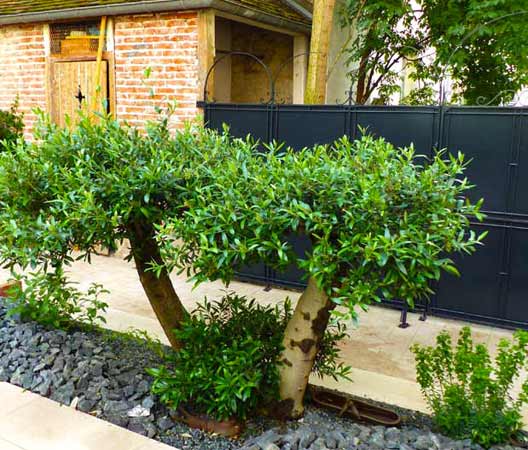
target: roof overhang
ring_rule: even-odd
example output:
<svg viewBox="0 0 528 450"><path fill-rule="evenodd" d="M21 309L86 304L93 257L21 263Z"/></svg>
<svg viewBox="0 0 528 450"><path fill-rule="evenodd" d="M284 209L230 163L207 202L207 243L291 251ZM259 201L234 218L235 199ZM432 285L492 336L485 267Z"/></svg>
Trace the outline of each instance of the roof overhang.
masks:
<svg viewBox="0 0 528 450"><path fill-rule="evenodd" d="M135 14L142 14L210 8L270 25L305 34L311 31L310 25L280 17L227 0L149 0L138 2L62 9L40 12L4 15L0 15L0 25L42 22L47 22L105 16L111 16ZM293 4L299 5L293 0L286 0L293 9Z"/></svg>

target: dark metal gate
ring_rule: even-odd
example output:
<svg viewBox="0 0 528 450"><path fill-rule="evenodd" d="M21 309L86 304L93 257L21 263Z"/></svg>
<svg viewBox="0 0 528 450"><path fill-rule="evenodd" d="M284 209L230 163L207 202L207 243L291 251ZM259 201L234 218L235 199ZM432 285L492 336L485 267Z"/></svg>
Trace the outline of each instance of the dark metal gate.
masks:
<svg viewBox="0 0 528 450"><path fill-rule="evenodd" d="M204 110L205 120L209 127L220 130L225 122L234 136L244 137L249 133L255 138L265 142L276 140L296 149L329 143L347 134L351 139L358 138L363 128L373 135L382 136L397 146L407 146L413 143L419 154L430 154L437 148L446 148L452 152L462 151L472 161L467 173L468 179L477 186L469 193L472 200L485 199L484 211L487 216L485 222L472 224L476 231L489 231L484 245L472 256L456 256L455 260L462 276L458 278L444 273L430 304L430 310L437 315L452 316L484 323L491 323L503 326L528 328L528 108L371 106L341 105L316 106L268 104L250 105L198 103ZM291 287L303 287L302 273L296 267L279 274L262 264L242 270L240 278ZM293 237L292 243L300 254L304 254L308 244L305 240Z"/></svg>

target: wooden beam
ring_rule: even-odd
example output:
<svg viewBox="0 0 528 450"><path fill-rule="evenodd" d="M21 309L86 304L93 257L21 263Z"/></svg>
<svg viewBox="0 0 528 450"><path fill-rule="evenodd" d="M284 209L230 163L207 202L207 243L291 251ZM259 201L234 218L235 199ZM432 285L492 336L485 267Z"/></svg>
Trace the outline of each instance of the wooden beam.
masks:
<svg viewBox="0 0 528 450"><path fill-rule="evenodd" d="M99 35L97 56L96 63L96 69L95 78L94 91L92 95L92 101L90 110L89 114L97 109L100 98L99 93L101 89L102 75L102 64L104 47L105 43L107 22L107 16L103 16L101 19Z"/></svg>
<svg viewBox="0 0 528 450"><path fill-rule="evenodd" d="M303 35L302 33L293 31L286 28L271 25L241 16L240 16L222 11L215 10L216 16L242 23L259 28L263 29L293 36Z"/></svg>
<svg viewBox="0 0 528 450"><path fill-rule="evenodd" d="M51 41L50 28L49 24L43 24L43 35L45 54L45 73L46 105L46 112L50 115L52 108L52 94L51 79L52 75L50 59L51 51Z"/></svg>
<svg viewBox="0 0 528 450"><path fill-rule="evenodd" d="M199 86L198 99L202 101L205 80L207 73L214 63L216 51L215 36L215 12L210 9L205 10L200 10L198 13L198 49L199 71ZM211 99L214 97L214 73L212 73L208 81L208 98Z"/></svg>
<svg viewBox="0 0 528 450"><path fill-rule="evenodd" d="M326 99L326 87L328 56L336 0L314 0L314 11L312 27L312 33L307 83L305 95L305 104L324 104Z"/></svg>
<svg viewBox="0 0 528 450"><path fill-rule="evenodd" d="M303 104L304 102L309 56L309 38L304 35L294 36L293 65L294 72L293 85L293 104Z"/></svg>

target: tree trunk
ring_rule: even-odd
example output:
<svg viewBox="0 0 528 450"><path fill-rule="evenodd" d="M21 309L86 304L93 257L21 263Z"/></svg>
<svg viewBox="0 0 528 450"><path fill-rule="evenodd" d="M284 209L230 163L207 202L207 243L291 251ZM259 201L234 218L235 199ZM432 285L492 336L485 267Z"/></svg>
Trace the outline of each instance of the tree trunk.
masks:
<svg viewBox="0 0 528 450"><path fill-rule="evenodd" d="M335 0L314 0L314 7L309 63L305 96L305 104L324 104L326 99L327 66L328 62L328 55L335 5Z"/></svg>
<svg viewBox="0 0 528 450"><path fill-rule="evenodd" d="M367 99L365 97L367 72L366 67L368 60L368 54L365 54L361 59L358 70L358 74L356 88L356 103L361 105L365 103Z"/></svg>
<svg viewBox="0 0 528 450"><path fill-rule="evenodd" d="M152 307L172 347L178 350L181 346L174 335L173 330L178 328L188 314L176 293L170 279L168 272L164 267L159 275L149 270L150 263L162 264L163 262L155 237L155 231L152 224L134 222L128 228L132 252L141 283Z"/></svg>
<svg viewBox="0 0 528 450"><path fill-rule="evenodd" d="M283 343L284 349L281 360L285 363L280 366L280 396L281 400L278 410L280 416L290 418L300 418L304 412L303 399L321 340L327 327L331 312L335 305L324 292L318 288L315 280L310 278L306 289L300 298L293 315L286 328Z"/></svg>

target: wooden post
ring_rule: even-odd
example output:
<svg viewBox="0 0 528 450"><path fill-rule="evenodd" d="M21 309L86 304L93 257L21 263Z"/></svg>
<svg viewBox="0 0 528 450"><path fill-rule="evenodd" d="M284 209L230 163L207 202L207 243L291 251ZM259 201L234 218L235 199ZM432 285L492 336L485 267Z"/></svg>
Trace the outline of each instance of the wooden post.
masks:
<svg viewBox="0 0 528 450"><path fill-rule="evenodd" d="M209 9L207 10L200 10L198 13L198 43L199 75L199 89L198 96L199 100L203 100L203 94L205 79L208 71L214 63L216 54L215 31L215 15L213 10ZM210 89L214 89L214 73L212 73L208 82L208 86ZM208 92L209 98L214 97L214 92Z"/></svg>
<svg viewBox="0 0 528 450"><path fill-rule="evenodd" d="M106 32L107 16L103 16L101 19L100 30L98 44L97 59L95 83L92 98L90 113L92 113L96 110L99 96L98 94L101 86L101 70L103 53L105 41Z"/></svg>
<svg viewBox="0 0 528 450"><path fill-rule="evenodd" d="M314 0L314 9L312 27L311 45L305 99L305 104L324 104L326 99L326 88L327 72L328 54L336 0Z"/></svg>
<svg viewBox="0 0 528 450"><path fill-rule="evenodd" d="M304 35L294 36L294 55L293 65L294 69L293 88L293 100L294 104L303 104L305 95L306 84L309 53L309 41L308 36Z"/></svg>

